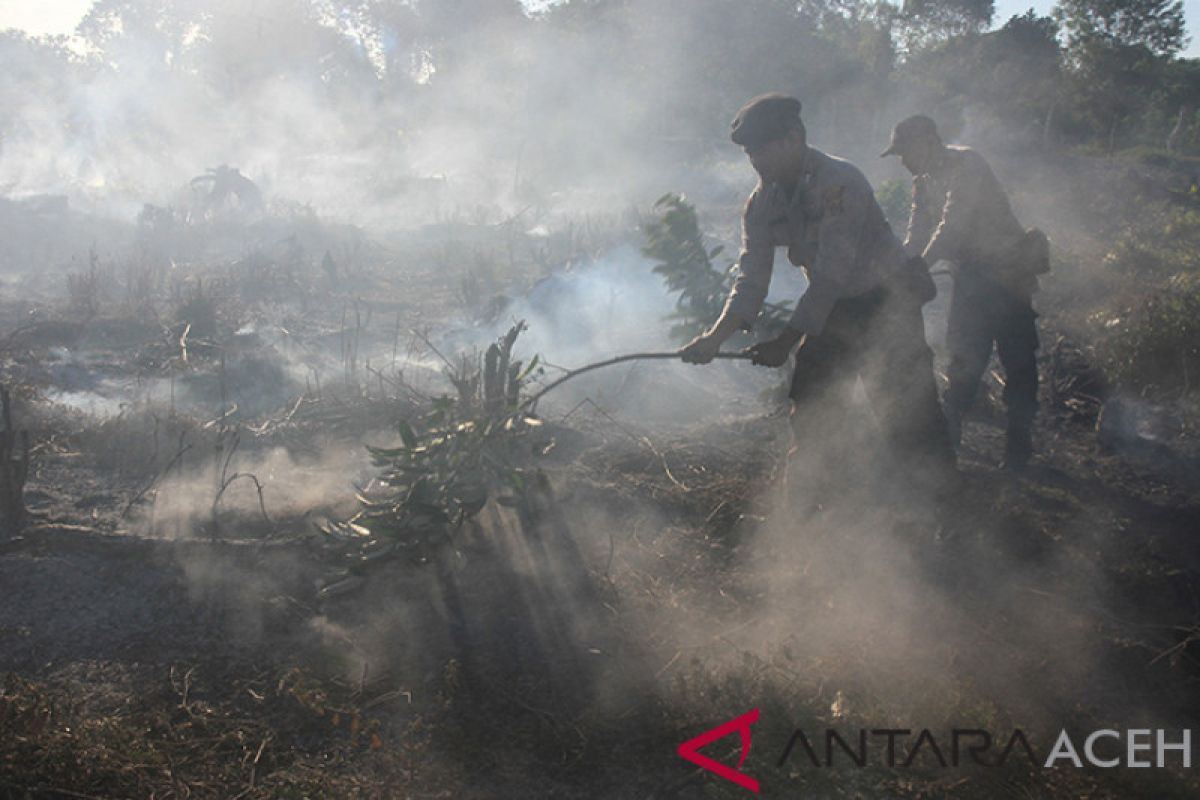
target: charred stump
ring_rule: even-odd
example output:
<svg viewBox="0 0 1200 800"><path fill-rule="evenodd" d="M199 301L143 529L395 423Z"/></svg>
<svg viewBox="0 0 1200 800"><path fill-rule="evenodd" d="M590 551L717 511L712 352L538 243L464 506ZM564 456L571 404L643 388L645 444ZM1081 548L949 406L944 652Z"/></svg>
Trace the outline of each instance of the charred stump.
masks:
<svg viewBox="0 0 1200 800"><path fill-rule="evenodd" d="M30 458L29 436L27 431L17 432L12 423L10 392L0 385L0 402L2 409L4 428L0 433L0 539L9 538L22 530L25 520L24 489L27 477Z"/></svg>

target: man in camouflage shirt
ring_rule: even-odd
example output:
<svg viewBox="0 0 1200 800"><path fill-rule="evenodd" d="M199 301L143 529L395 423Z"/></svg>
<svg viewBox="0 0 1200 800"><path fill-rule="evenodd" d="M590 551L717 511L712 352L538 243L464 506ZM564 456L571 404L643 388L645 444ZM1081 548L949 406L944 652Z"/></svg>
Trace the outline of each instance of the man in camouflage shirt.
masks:
<svg viewBox="0 0 1200 800"><path fill-rule="evenodd" d="M781 367L798 347L791 389L793 429L811 464L843 457L847 445L836 427L856 378L861 378L870 403L891 450L905 467L902 473L934 488L944 486L954 471L954 459L932 372L932 354L925 340L921 305L935 294L925 264L910 259L886 221L864 176L854 165L808 146L798 99L774 93L752 99L732 122L732 140L744 149L761 180L743 209L743 245L736 278L719 320L679 351L686 362L708 363L728 338L741 329L752 329L767 296L776 247L786 247L790 263L804 268L809 282L782 334L749 348L754 364Z"/></svg>
<svg viewBox="0 0 1200 800"><path fill-rule="evenodd" d="M895 127L889 149L882 155L899 155L905 167L914 175L912 210L904 248L912 255L921 255L929 265L944 260L955 263L954 290L948 319L949 387L943 402L955 446L961 438L962 418L974 400L994 343L1006 378L1004 394L1008 417L1005 466L1016 471L1024 468L1032 454L1032 426L1037 406L1038 377L1035 353L1039 345L1031 297L1037 286L1036 273L1048 270L1048 252L1040 232L1024 230L1013 213L1006 194L983 157L967 147L944 145L931 118L919 115L904 120Z"/></svg>

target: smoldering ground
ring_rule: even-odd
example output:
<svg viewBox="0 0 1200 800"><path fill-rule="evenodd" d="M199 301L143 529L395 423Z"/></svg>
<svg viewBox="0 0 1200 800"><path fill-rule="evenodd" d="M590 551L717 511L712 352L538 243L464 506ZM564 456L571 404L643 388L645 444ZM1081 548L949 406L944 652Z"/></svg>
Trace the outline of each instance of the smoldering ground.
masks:
<svg viewBox="0 0 1200 800"><path fill-rule="evenodd" d="M647 791L675 781L673 745L751 707L763 706L773 723L756 734L769 743L795 723L836 721L853 727L971 725L1049 730L1094 714L1115 720L1168 719L1159 696L1123 692L1131 660L1146 663L1168 646L1118 650L1091 631L1141 638L1142 630L1117 624L1105 552L1120 553L1105 506L1061 508L1035 484L996 482L981 421L969 422L968 478L978 484L952 521L889 489L889 471L873 464L874 422L853 391L843 421L798 444L793 469L822 474L833 467L814 453L850 453L851 470L824 510L795 506L780 499L787 432L777 404L763 399L785 376L748 365L651 365L596 374L590 383L549 394L540 409L558 443L542 467L551 480L539 517L492 506L462 530L442 561L380 570L356 594L298 606L285 598L310 597L330 576L300 553L178 551L188 597L231 641L248 650L277 645L281 632L312 631L320 644L311 661L355 686L378 682L413 698L381 716L400 728L416 713L438 721L429 757L451 772L523 758L539 763L585 759L635 730L668 744L644 774ZM373 476L358 440L307 445L304 456L257 448L248 435L223 474L251 473L263 482L263 503L277 531L263 521L256 486L245 478L230 486L213 512L222 466L209 440L155 486L154 534L238 538L312 534L305 511L346 512L358 484ZM484 345L514 319L528 319L518 355L572 367L625 351L674 347L661 333L673 304L629 247L514 290L515 302L491 328L463 314L429 339L447 354ZM395 317L377 313L360 328L329 303L311 336L284 316L269 316L252 329L297 394L316 366L326 402L352 402L343 344L356 332L359 364L397 365L430 396L450 389L421 341L395 345ZM200 424L221 418L219 371L210 363L191 407L207 410ZM478 763L494 719L504 719L511 737ZM517 792L527 776L519 770L486 784L496 792ZM263 371L248 370L235 382L251 396ZM949 556L933 557L931 540L950 536ZM395 446L395 431L381 430L364 441ZM406 411L380 405L380 428ZM170 461L173 437L159 462ZM620 786L599 793L623 797Z"/></svg>
<svg viewBox="0 0 1200 800"><path fill-rule="evenodd" d="M490 719L511 719L516 733L483 764L514 758L588 758L594 747L637 729L671 745L755 705L771 710L766 742L795 722L836 720L853 726L967 724L1051 729L1094 713L1125 720L1166 717L1142 693L1122 694L1131 655L1090 634L1117 613L1103 562L1121 551L1104 511L1072 506L1065 515L1036 483L996 481L981 421L969 423L968 479L976 484L951 518L896 490L890 479L908 467L875 463L874 421L856 389L817 437L799 441L789 472L830 476L830 452L848 460L824 509L782 498L787 426L771 396L785 375L741 364L699 367L665 364L599 373L589 383L548 394L540 409L556 445L540 466L551 479L535 511L521 513L490 505L435 562L374 571L358 593L297 605L286 598L310 597L331 577L304 551L178 552L188 597L240 648L271 647L282 631L311 631L319 643L313 662L357 686L379 681L411 696L406 709L384 715L401 726L415 713L436 716L443 725L430 755L448 770L463 770L481 750ZM204 411L209 437L154 485L154 501L139 518L157 536L240 539L313 534L307 512L348 513L358 486L375 474L360 445L396 446L393 419L420 409L420 404L371 406L373 433L348 440L304 441L297 454L256 445L252 436L217 453L216 430L262 423L222 414L219 365L210 362L178 406ZM675 347L660 333L673 306L642 259L628 247L522 286L504 315L489 327L458 311L427 338L447 355L484 345L516 318L530 322L517 355L577 366L624 351ZM289 376L288 391L299 394L315 368L325 376L296 414L357 402L365 386L377 396L395 391L393 384L348 380L345 344L354 337L359 364L389 365L412 377L427 398L450 389L423 341L396 343L395 317L379 313L357 325L350 300L303 328L276 312L236 329L256 338L272 368L236 372L227 397L269 397L273 375ZM650 770L656 785L677 768L670 745ZM266 523L255 483L241 478L217 498L221 479L239 473L262 481ZM489 785L516 792L525 778L519 773ZM176 441L170 436L158 462L169 463ZM267 416L286 416L294 402L290 397ZM85 371L95 363L83 355L68 362ZM941 535L951 540L938 557L932 542ZM1141 635L1137 628L1115 625L1109 633Z"/></svg>
<svg viewBox="0 0 1200 800"><path fill-rule="evenodd" d="M416 752L392 787L422 775L430 791L502 795L682 796L694 789L674 746L753 706L765 708L750 768L764 767L776 736L799 723L1049 729L1065 725L1187 722L1177 698L1191 696L1189 581L1170 568L1191 553L1172 510L1154 505L1155 472L1133 479L1089 449L1088 428L1045 421L1047 469L1020 481L997 478L995 420L971 419L964 459L968 489L942 509L896 488L908 465L884 463L859 391L787 461L780 374L741 364L634 363L571 381L541 401L537 465L548 478L524 510L491 502L436 555L365 568L356 592L320 595L362 566L326 553L317 518L345 519L376 472L362 445L400 447L399 419L418 420L436 396L455 391L440 370L458 359L525 319L516 357L543 362L542 383L569 369L625 352L669 350L672 301L640 255L636 218L582 236L579 215L648 206L665 191L684 191L733 254L739 206L755 178L724 135L730 114L750 95L779 88L801 92L812 145L858 161L875 182L908 178L877 156L895 119L931 109L951 139L981 144L1017 198L1019 216L1084 251L1047 281L1047 308L1086 320L1104 307L1067 302L1111 287L1109 224L1130 214L1119 176L1086 157L1038 159L1044 131L973 116L968 102L910 82L897 88L876 71L850 69L840 54L864 52L801 30L781 5L655 2L568 5L532 26L514 10L452 15L439 3L345 8L294 3L97 7L84 29L92 54L59 59L57 46L10 37L12 115L0 157L6 266L2 318L12 330L58 306L74 274L70 330L43 326L5 340L5 381L29 380L92 421L78 437L46 425L30 503L63 543L80 528L164 539L169 558L71 579L71 551L8 564L16 600L4 606L0 635L19 637L8 662L32 669L61 658L225 661L231 652L331 676L386 734L371 759ZM225 163L257 182L267 202L252 212L234 200L202 214L192 178ZM250 796L293 763L257 728L229 763L261 765ZM187 312L203 307L170 288L176 278L220 282L210 342ZM805 792L912 795L890 775L840 775ZM296 753L332 740L354 770L353 738L314 710ZM257 705L273 691L303 710L312 697L259 678L239 700ZM193 725L222 682L213 679L199 701L184 691L171 704ZM139 333L104 340L99 318L137 316ZM778 284L796 274L779 260L776 299L794 299L804 286ZM159 270L142 296L126 259ZM175 759L155 773L188 776L205 758ZM931 340L940 345L944 297L927 309ZM35 198L33 193L69 194L68 214ZM798 499L813 488L800 473L827 484L819 503ZM169 212L132 222L147 202ZM133 352L146 381L126 381ZM759 64L772 53L795 54L765 71ZM27 600L61 582L53 602Z"/></svg>

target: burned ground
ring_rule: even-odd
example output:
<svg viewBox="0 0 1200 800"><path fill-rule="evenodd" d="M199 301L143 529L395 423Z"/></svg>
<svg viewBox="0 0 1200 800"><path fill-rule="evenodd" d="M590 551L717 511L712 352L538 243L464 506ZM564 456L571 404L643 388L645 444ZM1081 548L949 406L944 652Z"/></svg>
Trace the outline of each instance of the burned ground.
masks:
<svg viewBox="0 0 1200 800"><path fill-rule="evenodd" d="M14 393L14 425L33 434L24 531L0 545L0 797L737 797L743 791L690 767L674 753L680 743L755 706L763 710L747 769L779 795L912 797L1193 796L1199 787L1187 771L1035 769L1019 758L998 769L941 770L929 757L906 769L774 765L794 728L984 728L1001 737L1021 727L1044 754L1060 729L1190 728L1200 694L1196 441L1186 402L1130 401L1125 426L1099 442L1095 349L1072 347L1102 321L1069 300L1073 273L1045 307L1040 461L1024 476L1002 474L996 378L967 429L962 492L934 509L885 494L886 471L803 514L782 500L787 429L769 379L740 366L634 365L567 389L504 441L521 486L493 492L433 547L402 537L386 557L346 559L351 520L381 472L365 445L399 453L442 395L456 392L442 375L480 361L469 354L542 305L564 307L583 326L570 283L634 234L621 228L535 237L500 226L435 227L373 246L350 233L294 221L260 240L291 243L140 271L97 258L74 273L30 272L0 297L5 385ZM588 350L532 320L526 337L548 371ZM617 350L659 324L646 306L628 337L602 343ZM628 299L614 287L596 320ZM725 741L713 753L733 764L737 747Z"/></svg>

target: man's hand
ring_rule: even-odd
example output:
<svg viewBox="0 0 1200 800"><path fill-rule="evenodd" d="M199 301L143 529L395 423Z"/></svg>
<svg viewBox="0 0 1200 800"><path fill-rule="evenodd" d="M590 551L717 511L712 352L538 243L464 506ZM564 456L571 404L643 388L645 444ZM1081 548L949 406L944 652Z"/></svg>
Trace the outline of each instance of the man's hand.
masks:
<svg viewBox="0 0 1200 800"><path fill-rule="evenodd" d="M783 365L787 360L796 346L803 344L805 338L804 334L787 327L782 334L773 339L754 344L745 351L750 354L753 364L771 367L778 367Z"/></svg>
<svg viewBox="0 0 1200 800"><path fill-rule="evenodd" d="M706 332L701 334L682 347L678 352L684 362L695 364L706 364L712 361L719 350L722 341Z"/></svg>

